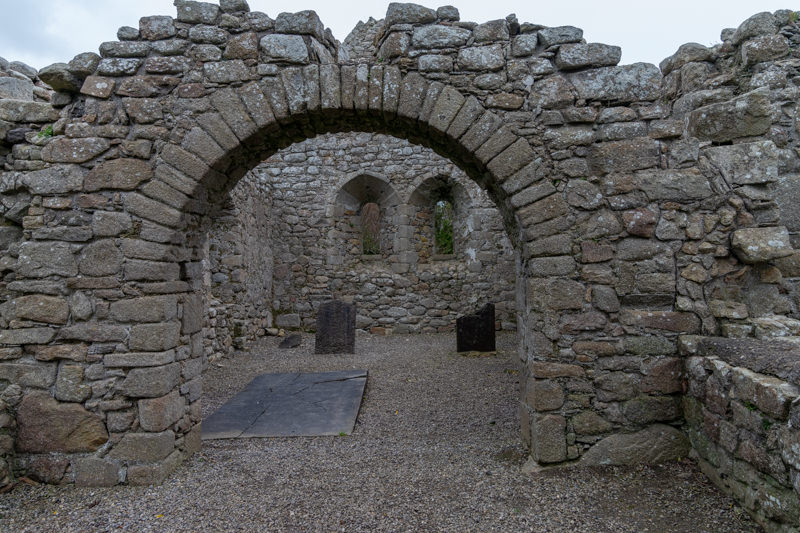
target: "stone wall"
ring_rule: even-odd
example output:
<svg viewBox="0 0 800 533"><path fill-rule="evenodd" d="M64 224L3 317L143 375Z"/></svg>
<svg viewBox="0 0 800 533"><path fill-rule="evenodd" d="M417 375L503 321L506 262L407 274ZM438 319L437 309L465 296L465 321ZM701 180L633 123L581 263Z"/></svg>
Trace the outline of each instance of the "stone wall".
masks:
<svg viewBox="0 0 800 533"><path fill-rule="evenodd" d="M118 42L102 44L101 53L44 69L38 76L58 89L50 103L0 99L0 119L17 128L53 124L53 137L11 140L2 181L4 214L17 212L21 229L3 257L0 379L17 418L16 467L82 485L158 482L200 444L199 404L206 351L202 284L209 222L239 180L268 157L318 134L361 131L391 135L430 148L452 161L483 189L496 207L517 256L516 310L523 375L522 428L534 460L548 464L574 461L584 464L666 459L686 453L682 403L684 367L676 340L682 334L767 337L795 333L797 323L793 209L776 192L798 169L795 64L800 56L794 12L760 13L724 34L721 46L686 45L658 68L649 64L619 65L619 48L585 41L578 27L547 28L509 18L478 24L459 21L455 9L391 4L375 40L376 57L349 60L313 12L268 16L248 11L244 0L223 0L220 6L181 0L177 17L144 17L139 28L121 28ZM425 253L413 246L391 271L422 265ZM388 218L396 215L397 240L412 238L400 235L404 197L386 205ZM364 178L341 195L344 216L368 180ZM57 461L61 476L50 476L42 461ZM381 184L381 199L393 197Z"/></svg>
<svg viewBox="0 0 800 533"><path fill-rule="evenodd" d="M468 313L490 300L496 304L498 325L513 329L514 267L513 249L503 230L502 220L486 194L451 162L427 149L390 136L365 133L325 135L295 144L268 159L241 183L256 179L268 183L271 190L275 264L272 301L278 327L314 327L318 304L333 297L351 299L358 305L357 327L376 332L409 332L452 331L456 316ZM462 192L455 197L455 255L442 258L433 253L431 184ZM383 212L381 253L374 256L362 256L359 208L368 197L356 197L372 185L392 190L389 197L379 202Z"/></svg>
<svg viewBox="0 0 800 533"><path fill-rule="evenodd" d="M248 341L265 335L265 329L272 327L273 243L274 219L271 190L268 183L249 174L231 192L229 198L211 218L211 226L207 231L207 248L203 265L203 292L206 298L207 318L205 336L204 354L212 360L231 353L236 349L245 349Z"/></svg>
<svg viewBox="0 0 800 533"><path fill-rule="evenodd" d="M740 340L716 338L695 338L686 336L681 342L681 351L686 357L687 393L683 400L687 433L692 444L693 454L702 469L715 484L732 494L769 531L793 532L800 521L800 399L798 364L800 355L797 342Z"/></svg>

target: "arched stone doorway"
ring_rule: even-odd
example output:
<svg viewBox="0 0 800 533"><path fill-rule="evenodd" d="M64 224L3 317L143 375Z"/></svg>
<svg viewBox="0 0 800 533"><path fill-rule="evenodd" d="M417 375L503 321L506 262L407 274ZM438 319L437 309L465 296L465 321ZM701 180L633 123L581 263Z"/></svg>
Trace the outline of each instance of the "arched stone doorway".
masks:
<svg viewBox="0 0 800 533"><path fill-rule="evenodd" d="M538 463L613 461L630 442L657 442L665 449L680 439L684 369L677 347L678 334L717 333L734 317L738 295L723 294L725 276L740 267L728 241L737 226L761 225L757 235L774 235L773 244L742 260L759 264L792 253L770 213L750 214L754 194L779 171L771 158L772 141L752 140L771 130L770 97L760 88L735 97L733 90L681 99L698 88L666 80L654 65L614 66L620 58L617 47L585 43L577 27L544 28L508 19L475 26L457 24L451 12L393 3L372 57L344 58L314 13L282 14L274 20L229 1L219 6L181 1L177 18L144 17L137 37L104 47L105 58L89 58L80 80L75 67L63 74L63 117L49 105L3 106L5 120L36 123L59 119L40 152L18 149L18 156L39 154L39 163L5 178L9 195L30 203L5 268L12 275L5 287L2 378L16 386L17 450L25 454L64 453L76 481L157 483L200 444L198 399L202 388L202 273L203 219L245 173L277 150L320 133L343 131L385 132L428 147L450 159L486 191L503 216L505 229L519 255L516 303L520 358L527 363L522 402L522 434ZM733 109L748 108L750 122L723 122ZM696 57L685 51L664 67L668 73ZM50 439L39 438L50 425L62 432ZM744 160L758 172L748 173L738 165Z"/></svg>

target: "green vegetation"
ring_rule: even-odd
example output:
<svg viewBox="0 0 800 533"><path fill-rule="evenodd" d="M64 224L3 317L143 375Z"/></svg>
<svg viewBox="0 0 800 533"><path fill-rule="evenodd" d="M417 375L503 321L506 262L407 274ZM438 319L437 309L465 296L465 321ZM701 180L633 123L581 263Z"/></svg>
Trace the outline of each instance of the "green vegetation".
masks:
<svg viewBox="0 0 800 533"><path fill-rule="evenodd" d="M441 200L435 204L434 211L434 240L436 253L441 254L454 254L453 218L453 206L449 201Z"/></svg>
<svg viewBox="0 0 800 533"><path fill-rule="evenodd" d="M54 134L53 125L49 125L45 127L37 134L37 138L48 138L53 136Z"/></svg>

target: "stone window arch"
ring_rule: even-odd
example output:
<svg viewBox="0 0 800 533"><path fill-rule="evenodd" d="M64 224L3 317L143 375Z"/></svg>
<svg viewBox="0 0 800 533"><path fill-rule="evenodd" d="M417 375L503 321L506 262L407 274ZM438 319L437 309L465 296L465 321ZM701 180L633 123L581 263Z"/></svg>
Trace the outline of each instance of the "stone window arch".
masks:
<svg viewBox="0 0 800 533"><path fill-rule="evenodd" d="M394 189L385 177L369 173L365 173L348 177L335 193L331 225L338 256L333 260L343 263L353 261L358 257L371 260L385 258L395 253L395 239L399 199Z"/></svg>
<svg viewBox="0 0 800 533"><path fill-rule="evenodd" d="M415 247L421 262L432 260L452 259L465 250L465 237L472 201L465 187L448 176L443 175L425 179L412 193L409 203L414 212L413 218Z"/></svg>

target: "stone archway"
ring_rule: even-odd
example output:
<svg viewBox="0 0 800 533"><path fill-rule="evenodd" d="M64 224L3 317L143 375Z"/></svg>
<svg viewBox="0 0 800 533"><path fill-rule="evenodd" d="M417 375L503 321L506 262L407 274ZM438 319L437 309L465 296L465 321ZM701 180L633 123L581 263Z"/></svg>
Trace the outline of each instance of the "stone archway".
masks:
<svg viewBox="0 0 800 533"><path fill-rule="evenodd" d="M729 256L728 238L737 226L756 224L739 195L753 194L742 186L768 182L773 173L767 150L740 154L723 143L763 135L770 127L769 98L759 89L734 98L731 91L671 105L679 94L652 64L618 66L619 48L584 42L577 27L544 28L508 19L475 26L459 24L451 11L397 3L391 5L372 57L347 60L312 11L270 17L247 11L243 2L223 1L221 6L179 1L177 17L143 17L137 37L103 46L105 58L88 58L80 81L77 67L63 68L49 79L62 84L63 116L41 150L41 168L4 176L10 192L24 189L31 197L6 290L1 377L17 385L18 452L25 454L62 453L77 484L155 483L200 446L199 399L202 388L202 220L227 191L263 158L292 143L324 132L367 131L390 133L431 148L453 161L485 190L497 206L519 257L516 301L520 358L527 364L522 396L522 434L538 463L618 461L618 451L640 441L657 445L639 454L645 459L687 452L680 430L684 370L677 346L678 334L717 333L719 317L707 303L704 285L727 274L717 257ZM49 105L1 107L17 123L60 117ZM790 253L780 242L746 260L759 263ZM752 121L726 123L732 108L747 108ZM735 161L764 161L756 176L744 174ZM708 166L700 156L700 141L721 144L702 153L724 163ZM698 57L678 54L666 72ZM38 439L48 425L61 428L51 440ZM782 237L781 229L756 229ZM66 436L86 435L76 443Z"/></svg>

